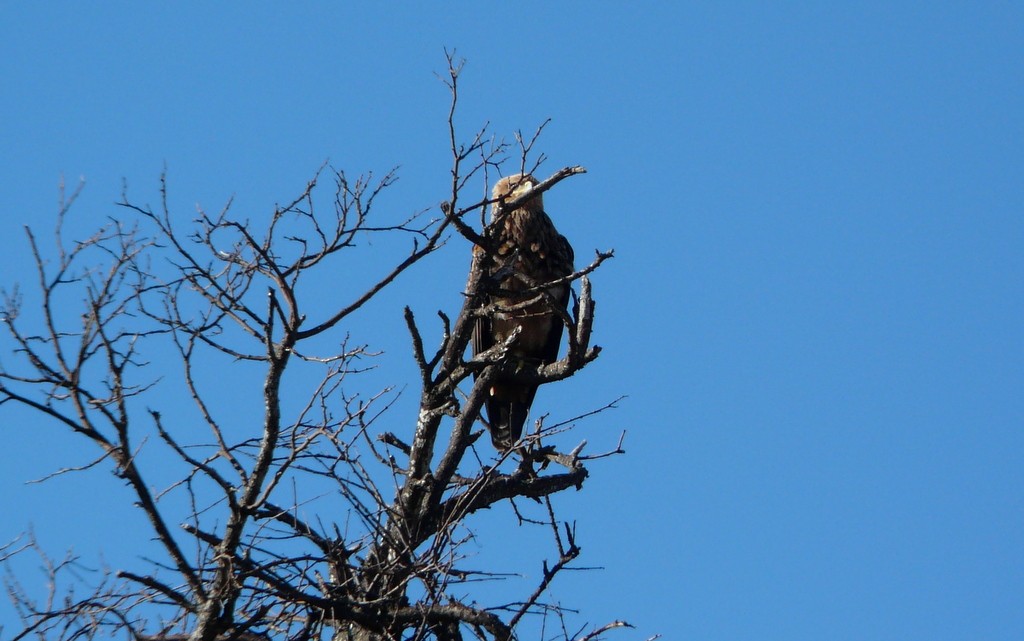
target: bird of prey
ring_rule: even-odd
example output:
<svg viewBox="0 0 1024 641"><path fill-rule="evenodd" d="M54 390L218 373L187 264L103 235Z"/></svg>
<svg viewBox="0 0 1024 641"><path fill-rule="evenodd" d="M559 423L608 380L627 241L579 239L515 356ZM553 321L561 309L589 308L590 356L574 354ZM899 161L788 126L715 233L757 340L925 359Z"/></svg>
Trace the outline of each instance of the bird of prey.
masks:
<svg viewBox="0 0 1024 641"><path fill-rule="evenodd" d="M504 341L518 328L520 332L508 351L518 371L521 367L549 364L557 360L564 325L558 311L567 309L571 287L565 282L539 289L535 288L574 273L573 251L567 240L559 233L544 209L541 193L523 202L515 210L499 213L499 202L492 206L492 218L487 230L493 251L487 252L477 246L473 250L485 277L493 279L486 302L493 311L477 320L472 337L474 355ZM493 445L500 451L507 451L522 435L527 416L537 390L537 384L518 381L514 373L501 376L490 387L485 404ZM501 179L493 188L493 198L500 202L512 201L536 187L538 181L529 174L516 174Z"/></svg>

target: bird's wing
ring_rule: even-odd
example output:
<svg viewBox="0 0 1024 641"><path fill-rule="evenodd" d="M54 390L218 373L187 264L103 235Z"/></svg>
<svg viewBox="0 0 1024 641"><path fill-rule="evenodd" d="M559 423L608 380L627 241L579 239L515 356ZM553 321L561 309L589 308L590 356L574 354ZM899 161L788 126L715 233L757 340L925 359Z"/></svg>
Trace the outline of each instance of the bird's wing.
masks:
<svg viewBox="0 0 1024 641"><path fill-rule="evenodd" d="M572 247L564 236L559 235L556 250L551 258L550 272L554 279L570 275L574 270L574 253ZM547 338L539 356L544 363L551 363L557 361L564 327L564 323L555 310L551 312L552 316ZM571 286L567 283L562 285L562 289L556 302L557 310L564 310L568 311L569 301L571 297Z"/></svg>
<svg viewBox="0 0 1024 641"><path fill-rule="evenodd" d="M475 321L471 337L472 351L474 356L488 349L494 345L494 337L491 328L489 318L480 315Z"/></svg>

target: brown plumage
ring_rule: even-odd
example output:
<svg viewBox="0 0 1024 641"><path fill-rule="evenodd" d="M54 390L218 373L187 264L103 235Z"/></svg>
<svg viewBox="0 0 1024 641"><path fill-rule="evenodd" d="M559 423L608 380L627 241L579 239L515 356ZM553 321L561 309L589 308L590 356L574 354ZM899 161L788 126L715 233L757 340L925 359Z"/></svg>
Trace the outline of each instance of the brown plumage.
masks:
<svg viewBox="0 0 1024 641"><path fill-rule="evenodd" d="M559 234L543 208L543 197L539 194L495 220L496 204L492 210L492 221L487 231L495 251L486 255L480 247L474 248L475 256L487 276L501 275L501 282L491 283L495 289L487 298L488 303L495 306L496 312L477 320L473 335L473 353L477 354L506 339L518 327L522 328L508 355L517 365L534 367L556 361L564 325L553 306L566 310L570 295L569 283L563 283L546 288L549 297L538 296L538 292L521 293L531 288L518 274L537 285L556 280L573 273L573 251L567 240ZM493 383L485 405L493 444L498 450L507 450L522 436L523 428L538 385L516 381L514 374L501 377ZM493 190L493 198L511 200L524 194L539 183L533 176L517 174L499 180Z"/></svg>

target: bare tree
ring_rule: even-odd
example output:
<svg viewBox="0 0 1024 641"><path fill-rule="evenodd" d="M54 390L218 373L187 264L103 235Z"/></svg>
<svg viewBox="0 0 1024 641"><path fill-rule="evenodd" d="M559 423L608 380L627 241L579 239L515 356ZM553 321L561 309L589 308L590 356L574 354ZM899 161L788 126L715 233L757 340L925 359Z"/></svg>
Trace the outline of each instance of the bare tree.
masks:
<svg viewBox="0 0 1024 641"><path fill-rule="evenodd" d="M111 571L83 597L57 592L78 559L47 560L51 594L40 596L9 575L7 587L24 627L10 638L89 639L113 634L131 639L415 639L513 639L527 616L549 621L544 638L594 639L624 622L615 621L593 629L569 630L561 606L545 600L553 580L580 555L574 526L556 515L549 496L585 483L588 460L622 452L621 442L605 454L584 455L584 442L567 454L543 444L543 439L572 425L538 423L512 452L476 454L481 409L490 383L499 373L545 384L568 378L597 358L601 348L590 344L595 307L588 276L612 254L597 252L590 263L564 279L579 285L574 313L559 312L568 333L567 355L556 363L525 368L507 357L516 336L472 358L466 354L474 321L488 310L487 295L496 285L474 265L457 315L438 312L440 333L431 348L410 308L404 316L419 374L419 407L406 432L379 429L377 423L396 399L389 389L363 396L354 383L373 355L367 347L352 345L341 329L383 290L451 240L493 251L483 213L491 206L498 217L519 203L465 197L471 185L486 183L506 162L534 172L542 161L531 151L538 137L495 142L484 128L462 144L454 127L460 65L449 56L451 191L435 216L426 211L399 222L378 224L377 202L396 176L349 178L344 172L321 168L298 197L272 214L263 226L235 217L229 205L215 215L201 211L190 227L180 229L168 205L166 176L161 179L161 202L154 208L122 197L123 213L85 240L66 242L61 230L77 192L61 198L55 255L44 250L32 230L26 230L38 273L41 321L23 327L18 290L5 295L3 318L16 359L0 368L0 403L25 405L96 446L96 458L83 467L106 463L128 485L159 546L160 556L141 569ZM484 605L470 599L471 583L492 575L463 567L463 545L472 535L472 515L499 502L510 506L524 523L539 523L550 529L555 557L542 563L542 578L518 600ZM307 285L313 274L332 269L365 238L411 238L411 249L355 296L330 302ZM260 369L261 429L239 424L237 404L217 399L203 387L210 363L225 372ZM182 370L182 389L200 418L205 436L199 438L177 409L150 406L154 384L169 385L146 359L169 346ZM156 493L152 449L160 447L182 471L175 482ZM539 183L541 193L585 170L567 166ZM0 551L2 557L38 547L31 538ZM334 179L330 206L321 206L325 174ZM67 297L85 302L78 314L66 313ZM551 283L537 283L535 303ZM519 497L536 506L529 515Z"/></svg>

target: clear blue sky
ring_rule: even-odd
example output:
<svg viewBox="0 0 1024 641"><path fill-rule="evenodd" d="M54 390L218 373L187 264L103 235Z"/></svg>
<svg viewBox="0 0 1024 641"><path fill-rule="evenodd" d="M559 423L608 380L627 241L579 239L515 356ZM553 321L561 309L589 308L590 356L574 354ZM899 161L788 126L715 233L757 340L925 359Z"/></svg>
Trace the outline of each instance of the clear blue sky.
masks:
<svg viewBox="0 0 1024 641"><path fill-rule="evenodd" d="M620 408L583 425L566 442L587 438L594 450L612 446L625 428L627 456L595 464L584 492L561 497L562 514L577 521L585 562L606 567L556 585L556 595L595 623L621 616L639 627L616 639L790 640L1020 639L1024 624L1024 9L1017 3L663 3L400 3L374 9L338 3L52 3L4 3L0 10L0 272L5 283L32 278L20 226L50 230L59 177L88 180L73 223L88 228L114 212L123 177L138 201L156 202L158 175L167 166L175 210L184 222L196 203L217 210L232 194L240 211L264 212L295 195L323 160L356 172L401 166L401 180L386 201L396 217L435 205L445 197L447 164L443 47L465 56L460 123L465 134L486 121L503 136L553 118L541 143L549 171L578 162L590 171L550 193L547 206L580 255L614 246L617 256L595 279L602 358L572 382L542 391L537 405L561 419L628 393ZM80 443L54 427L3 411L2 541L31 524L54 553L68 546L117 566L135 562L131 542L111 543L141 517L123 508L124 489L105 472L33 486L24 481L88 459ZM411 369L399 305L409 297L422 317L456 307L467 264L464 246L455 244L376 308L376 332L359 336ZM512 531L501 544L514 559L518 534Z"/></svg>

